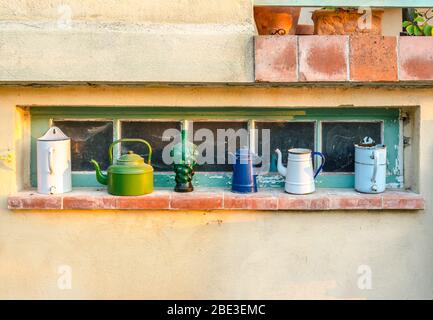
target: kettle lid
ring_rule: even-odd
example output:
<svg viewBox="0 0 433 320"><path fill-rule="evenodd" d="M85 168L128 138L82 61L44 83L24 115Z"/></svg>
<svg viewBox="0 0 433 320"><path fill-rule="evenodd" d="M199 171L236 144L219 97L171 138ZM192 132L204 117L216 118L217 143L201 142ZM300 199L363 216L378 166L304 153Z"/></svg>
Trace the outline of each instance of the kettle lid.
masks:
<svg viewBox="0 0 433 320"><path fill-rule="evenodd" d="M248 146L242 146L236 151L236 155L243 156L248 156L252 154L252 152Z"/></svg>
<svg viewBox="0 0 433 320"><path fill-rule="evenodd" d="M150 164L146 164L143 159L140 155L136 154L132 151L128 151L128 153L123 155L118 158L115 165L111 165L108 169L109 172L119 174L140 174L144 173L153 172L153 168Z"/></svg>
<svg viewBox="0 0 433 320"><path fill-rule="evenodd" d="M120 165L133 166L140 166L144 164L144 160L140 155L136 154L132 151L128 151L128 153L122 155L117 159L116 163Z"/></svg>
<svg viewBox="0 0 433 320"><path fill-rule="evenodd" d="M48 130L42 137L38 138L38 141L56 141L69 140L70 138L63 133L58 127L54 126L48 129Z"/></svg>
<svg viewBox="0 0 433 320"><path fill-rule="evenodd" d="M357 146L366 148L370 148L375 146L376 144L374 140L370 137L367 136L363 138L363 139Z"/></svg>

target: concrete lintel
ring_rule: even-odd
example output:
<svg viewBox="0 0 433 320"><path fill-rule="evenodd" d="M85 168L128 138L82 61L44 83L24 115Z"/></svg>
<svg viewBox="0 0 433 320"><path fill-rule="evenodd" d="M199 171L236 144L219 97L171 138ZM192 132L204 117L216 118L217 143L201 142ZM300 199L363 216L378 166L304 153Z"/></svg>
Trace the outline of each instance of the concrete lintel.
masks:
<svg viewBox="0 0 433 320"><path fill-rule="evenodd" d="M118 32L102 30L51 30L43 29L29 30L29 28L17 29L2 28L0 35L0 82L34 82L38 83L55 82L169 82L247 83L254 81L254 64L252 31L215 33L154 33L130 31Z"/></svg>

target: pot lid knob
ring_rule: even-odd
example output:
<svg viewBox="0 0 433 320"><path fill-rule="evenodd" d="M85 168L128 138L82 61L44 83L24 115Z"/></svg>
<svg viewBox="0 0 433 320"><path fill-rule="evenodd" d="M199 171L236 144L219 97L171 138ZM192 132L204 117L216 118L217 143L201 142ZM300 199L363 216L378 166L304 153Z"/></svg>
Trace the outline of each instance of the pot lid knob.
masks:
<svg viewBox="0 0 433 320"><path fill-rule="evenodd" d="M364 138L359 145L365 147L370 147L375 145L375 141L370 137L367 136L365 137Z"/></svg>
<svg viewBox="0 0 433 320"><path fill-rule="evenodd" d="M140 155L136 154L131 150L125 154L119 157L119 158L117 161L118 164L125 165L142 165L144 164L144 160Z"/></svg>

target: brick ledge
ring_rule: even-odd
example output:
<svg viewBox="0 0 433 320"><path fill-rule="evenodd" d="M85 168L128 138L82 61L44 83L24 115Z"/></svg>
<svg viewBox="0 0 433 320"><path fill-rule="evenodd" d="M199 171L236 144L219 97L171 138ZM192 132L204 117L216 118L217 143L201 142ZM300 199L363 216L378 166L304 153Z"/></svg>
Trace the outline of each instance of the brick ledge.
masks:
<svg viewBox="0 0 433 320"><path fill-rule="evenodd" d="M255 81L259 83L274 83L279 84L301 83L305 84L312 83L363 83L379 83L404 85L405 84L431 83L433 79L433 37L387 36L326 36L320 35L298 36L287 35L289 36L255 36Z"/></svg>
<svg viewBox="0 0 433 320"><path fill-rule="evenodd" d="M241 210L288 211L292 210L303 211L354 210L424 210L425 202L421 195L412 192L398 191L388 191L382 194L362 194L350 189L319 189L316 193L308 195L290 195L281 190L262 190L255 194L242 195L233 193L228 190L217 189L199 190L186 194L176 193L171 190L157 190L149 195L134 197L123 197L108 195L104 189L88 188L79 188L70 193L51 196L38 194L33 190L20 192L8 197L8 209L13 210Z"/></svg>

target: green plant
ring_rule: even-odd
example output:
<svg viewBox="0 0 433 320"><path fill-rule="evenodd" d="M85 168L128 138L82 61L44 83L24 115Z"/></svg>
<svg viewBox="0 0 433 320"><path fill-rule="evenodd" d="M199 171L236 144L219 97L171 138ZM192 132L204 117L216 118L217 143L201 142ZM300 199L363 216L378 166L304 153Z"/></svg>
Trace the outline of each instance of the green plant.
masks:
<svg viewBox="0 0 433 320"><path fill-rule="evenodd" d="M428 23L433 17L433 13L429 17L430 8L425 11L421 11L416 8L409 16L409 20L405 20L402 24L408 35L413 36L433 36L433 26Z"/></svg>
<svg viewBox="0 0 433 320"><path fill-rule="evenodd" d="M338 12L339 11L351 11L358 10L358 8L356 7L323 7L320 9L325 10L333 10Z"/></svg>

